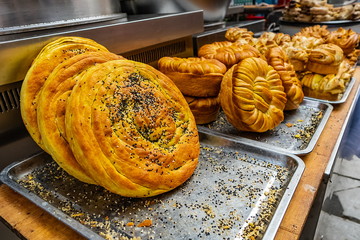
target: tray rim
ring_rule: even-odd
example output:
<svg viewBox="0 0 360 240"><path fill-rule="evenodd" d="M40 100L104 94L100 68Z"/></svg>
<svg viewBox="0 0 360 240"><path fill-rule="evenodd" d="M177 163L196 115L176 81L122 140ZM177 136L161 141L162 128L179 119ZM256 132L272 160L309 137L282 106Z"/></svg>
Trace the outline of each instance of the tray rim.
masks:
<svg viewBox="0 0 360 240"><path fill-rule="evenodd" d="M29 200L36 205L81 235L89 239L100 240L105 240L101 236L87 227L66 214L59 209L17 183L10 175L10 171L17 167L30 161L39 156L48 153L41 151L27 158L9 165L0 172L0 181L9 187L13 190ZM270 240L274 238L276 234L287 209L290 202L299 183L305 168L305 163L301 158L295 155L274 151L267 148L264 148L240 142L234 141L230 139L223 138L223 139L247 146L255 150L257 149L277 155L281 155L287 158L288 162L291 158L296 165L292 175L288 183L273 215L262 238L264 240ZM222 138L221 136L217 136L212 134L203 133L201 134L212 135L218 138ZM233 240L240 240L238 237ZM273 220L277 218L277 222Z"/></svg>
<svg viewBox="0 0 360 240"><path fill-rule="evenodd" d="M307 99L313 100L325 103L334 104L340 104L346 102L350 94L350 93L354 86L356 81L356 78L354 77L353 76L347 87L346 88L345 92L343 94L342 98L338 100L334 101L322 99L314 98L305 96L304 98Z"/></svg>
<svg viewBox="0 0 360 240"><path fill-rule="evenodd" d="M217 131L211 129L205 126L198 125L198 131L208 134L214 134L221 137L234 141L243 143L248 145L252 145L256 144L256 146L261 148L275 151L279 151L284 154L290 154L299 156L303 156L311 152L315 146L325 126L328 121L333 110L333 106L331 104L311 99L304 99L303 103L312 104L322 105L327 107L322 119L315 132L309 143L305 149L297 150L293 150L285 149L281 147L275 146L268 143L261 142L251 139L240 136L231 135Z"/></svg>

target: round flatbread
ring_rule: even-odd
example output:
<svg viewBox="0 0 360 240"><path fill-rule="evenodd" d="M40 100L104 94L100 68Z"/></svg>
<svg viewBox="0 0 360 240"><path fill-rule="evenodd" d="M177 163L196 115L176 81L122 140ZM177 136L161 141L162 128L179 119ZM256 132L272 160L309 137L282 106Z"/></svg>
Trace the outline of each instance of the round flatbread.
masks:
<svg viewBox="0 0 360 240"><path fill-rule="evenodd" d="M108 52L108 50L103 46L90 39L78 37L62 37L46 45L40 52L33 62L25 77L25 78L22 84L20 95L20 108L23 121L29 133L36 143L46 151L41 141L41 138L37 123L37 103L39 94L44 83L55 67L62 62L74 56L88 52L92 52L103 51Z"/></svg>
<svg viewBox="0 0 360 240"><path fill-rule="evenodd" d="M195 120L187 103L180 91L170 79L160 72L149 65L128 60L116 60L100 64L91 68L79 79L67 101L65 117L66 127L66 135L73 153L79 163L85 170L98 184L115 193L130 197L144 197L153 196L173 189L181 184L191 176L197 165L200 147L197 129Z"/></svg>
<svg viewBox="0 0 360 240"><path fill-rule="evenodd" d="M58 65L52 72L46 80L38 97L37 112L38 127L41 137L42 143L46 150L58 164L62 168L71 175L84 182L91 183L95 183L78 163L75 158L70 148L66 138L65 127L65 112L67 99L78 79L90 68L98 64L113 60L124 59L120 56L107 52L103 52L89 52L72 57Z"/></svg>

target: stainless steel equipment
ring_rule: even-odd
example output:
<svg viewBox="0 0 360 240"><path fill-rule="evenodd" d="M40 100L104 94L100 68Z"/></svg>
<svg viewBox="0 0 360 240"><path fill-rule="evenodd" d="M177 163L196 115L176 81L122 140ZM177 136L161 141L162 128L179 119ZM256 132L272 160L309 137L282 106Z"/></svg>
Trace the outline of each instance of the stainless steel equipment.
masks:
<svg viewBox="0 0 360 240"><path fill-rule="evenodd" d="M229 0L120 0L121 6L127 13L132 14L146 14L153 13L151 14L172 13L199 10L203 10L205 22L214 22L223 21L226 14L231 1Z"/></svg>

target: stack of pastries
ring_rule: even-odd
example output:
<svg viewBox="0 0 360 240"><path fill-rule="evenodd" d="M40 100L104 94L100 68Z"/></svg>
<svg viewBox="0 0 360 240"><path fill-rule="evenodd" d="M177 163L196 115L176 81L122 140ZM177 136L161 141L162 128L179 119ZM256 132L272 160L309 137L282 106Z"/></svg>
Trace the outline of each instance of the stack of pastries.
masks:
<svg viewBox="0 0 360 240"><path fill-rule="evenodd" d="M283 16L285 21L306 22L322 22L338 20L355 20L359 19L359 3L351 3L341 6L336 6L332 4L328 4L326 0L291 0L285 9Z"/></svg>
<svg viewBox="0 0 360 240"><path fill-rule="evenodd" d="M299 107L305 96L329 100L338 100L344 92L353 75L360 52L357 48L359 44L359 35L354 31L341 28L335 31L329 31L326 26L315 25L303 29L293 36L281 33L266 32L256 39L253 33L245 28L228 28L225 35L225 41L209 43L200 47L195 57L187 58L163 57L158 62L158 69L174 81L186 98L198 124L209 123L217 119L217 114L209 115L209 108L212 102L209 97L217 97L218 103L216 113L221 109L225 114L228 121L236 128L241 131L264 132L274 128L284 120L284 111L295 110ZM217 76L216 91L212 91L215 95L205 94L213 85L213 78ZM221 72L217 71L222 64Z"/></svg>
<svg viewBox="0 0 360 240"><path fill-rule="evenodd" d="M69 174L84 182L99 185L114 193L129 197L147 197L157 195L172 190L188 179L193 173L197 165L200 148L196 122L184 97L174 83L165 75L147 64L128 60L118 55L111 53L103 46L90 39L75 37L64 37L52 41L45 46L33 62L24 80L21 90L20 105L23 121L33 139Z"/></svg>
<svg viewBox="0 0 360 240"><path fill-rule="evenodd" d="M261 49L277 46L283 49L299 80L305 96L334 101L341 99L342 96L353 75L360 52L357 48L360 40L360 35L350 29L339 28L333 31L328 30L326 26L315 25L313 26L304 28L299 32L291 36L281 33L264 33L258 38L249 41L252 45ZM232 28L231 32L236 31ZM243 40L234 40L237 41L245 41Z"/></svg>

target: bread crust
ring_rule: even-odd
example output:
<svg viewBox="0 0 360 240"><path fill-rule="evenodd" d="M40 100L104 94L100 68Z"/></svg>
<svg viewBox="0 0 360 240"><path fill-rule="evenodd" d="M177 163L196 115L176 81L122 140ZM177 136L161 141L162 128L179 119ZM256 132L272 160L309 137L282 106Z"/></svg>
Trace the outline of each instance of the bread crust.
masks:
<svg viewBox="0 0 360 240"><path fill-rule="evenodd" d="M41 140L41 137L38 129L37 118L37 107L38 97L42 87L47 78L56 66L65 60L77 55L87 52L92 52L103 51L108 52L108 50L103 46L90 39L78 37L63 37L52 41L43 48L33 62L25 77L25 78L22 84L20 95L20 108L23 121L30 135L39 146L45 150Z"/></svg>
<svg viewBox="0 0 360 240"><path fill-rule="evenodd" d="M309 55L308 62L306 67L309 71L320 74L336 74L338 71L340 65L343 60L344 56L343 52L341 48L334 44L328 43L330 44L322 44L312 49Z"/></svg>
<svg viewBox="0 0 360 240"><path fill-rule="evenodd" d="M224 74L227 70L226 66L218 60L214 59L208 59L201 57L180 58L174 57L162 57L158 62L158 66L159 70L170 78L180 90L184 95L199 97L214 97L218 96L220 89L221 82Z"/></svg>
<svg viewBox="0 0 360 240"><path fill-rule="evenodd" d="M187 103L179 90L168 77L150 66L145 64L128 60L114 60L97 65L88 70L77 83L73 89L67 103L65 116L66 126L66 134L71 148L78 162L98 184L115 193L130 197L148 197L169 191L180 185L191 176L196 167L200 150L199 140L195 120Z"/></svg>
<svg viewBox="0 0 360 240"><path fill-rule="evenodd" d="M93 52L91 53L86 53L75 56L66 60L60 64L54 69L45 82L39 95L37 110L37 117L39 130L43 144L46 150L58 164L61 167L68 173L81 181L89 183L95 183L95 182L78 163L73 154L68 143L65 131L65 112L67 99L78 79L90 68L98 64L113 60L124 59L123 57L107 52Z"/></svg>
<svg viewBox="0 0 360 240"><path fill-rule="evenodd" d="M198 98L200 97L185 96L185 98L195 118L197 124L206 124L214 121L217 120L218 115L220 110L220 102L218 97Z"/></svg>
<svg viewBox="0 0 360 240"><path fill-rule="evenodd" d="M221 87L220 98L221 106L229 122L236 128L241 131L264 132L274 128L283 121L284 117L283 111L287 100L279 75L266 61L259 58L246 58L238 64L233 66L225 75Z"/></svg>

